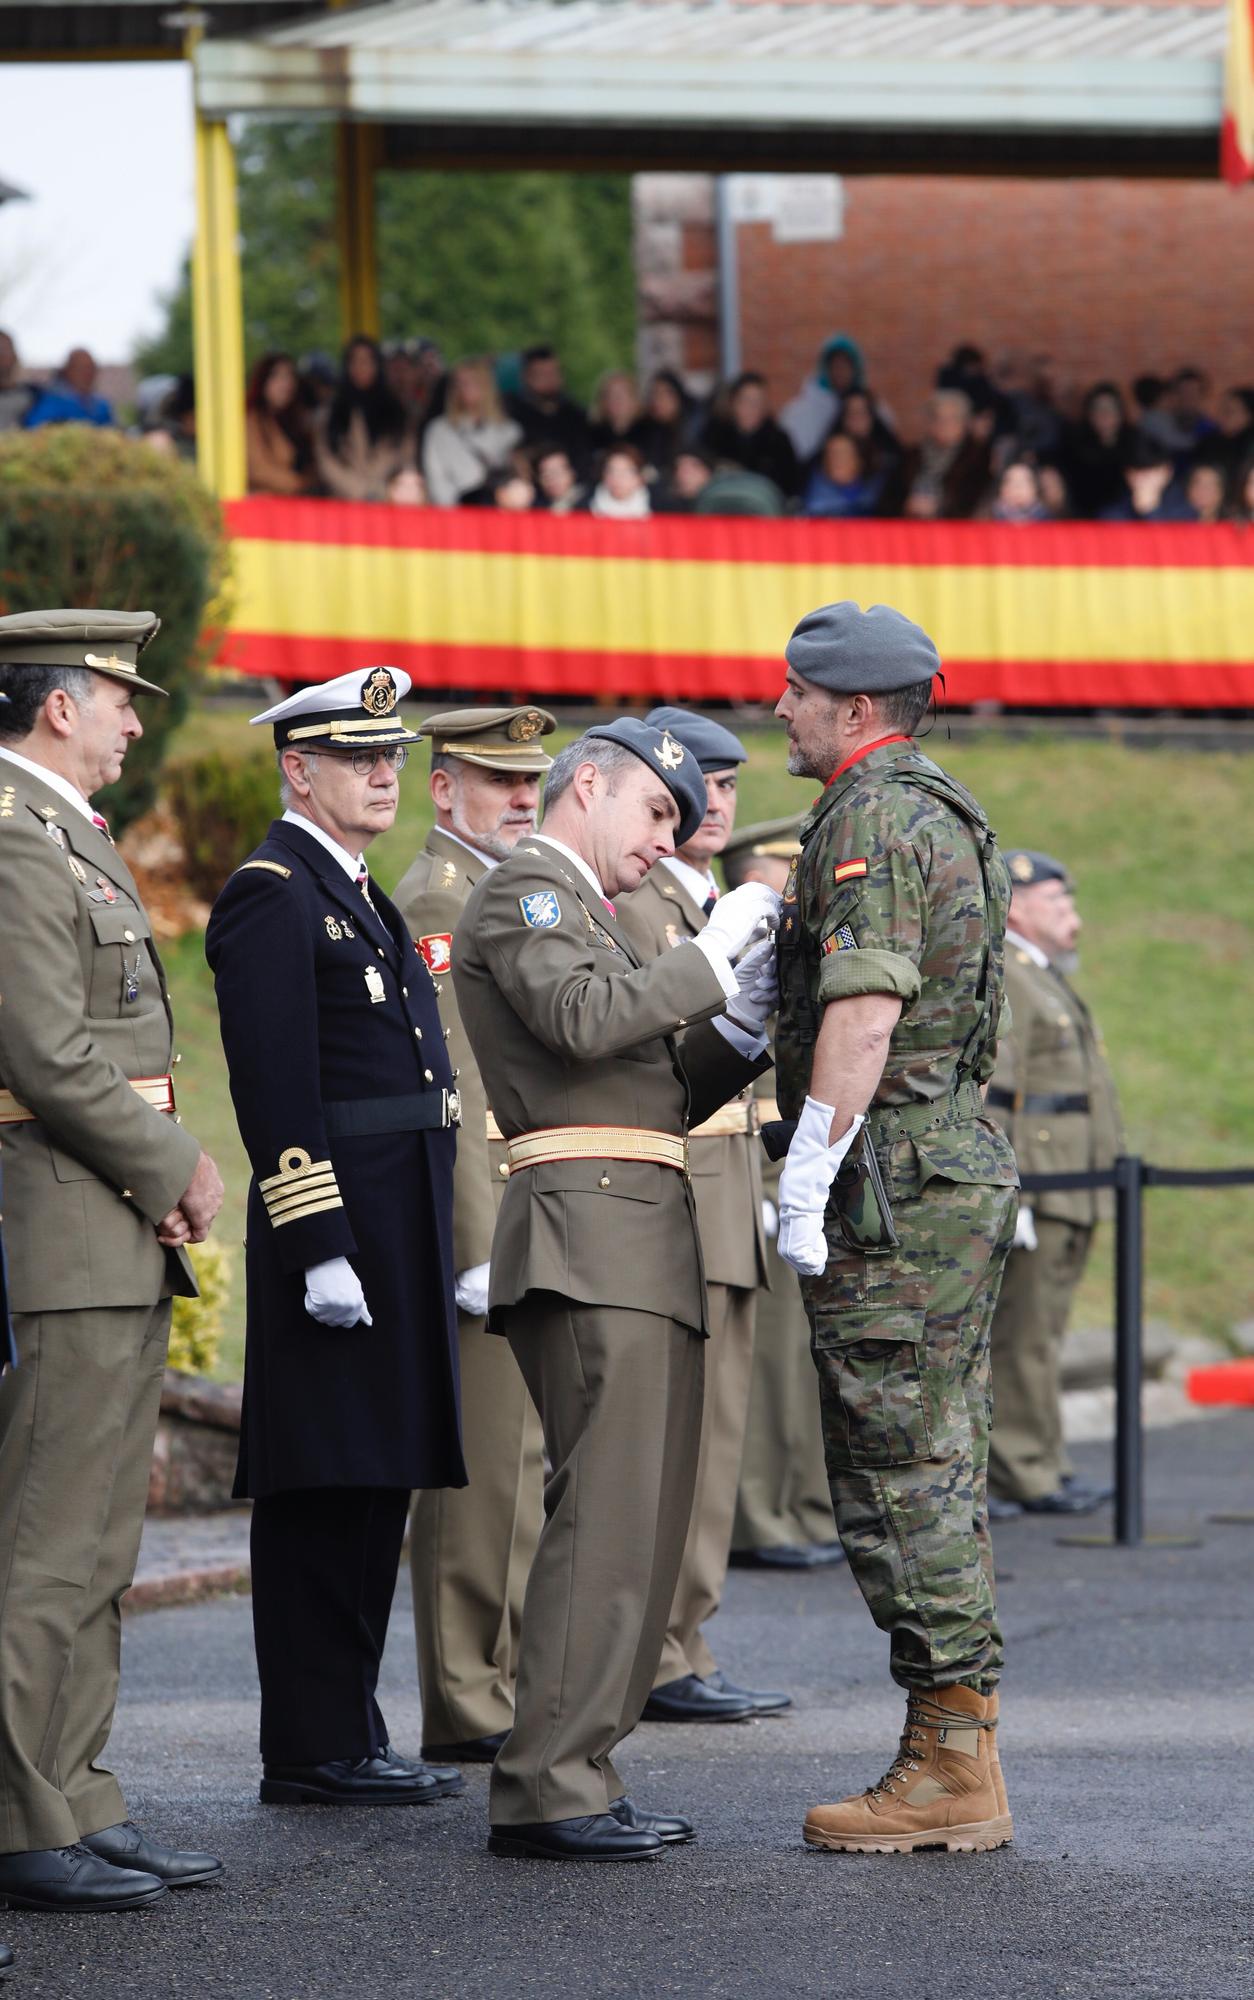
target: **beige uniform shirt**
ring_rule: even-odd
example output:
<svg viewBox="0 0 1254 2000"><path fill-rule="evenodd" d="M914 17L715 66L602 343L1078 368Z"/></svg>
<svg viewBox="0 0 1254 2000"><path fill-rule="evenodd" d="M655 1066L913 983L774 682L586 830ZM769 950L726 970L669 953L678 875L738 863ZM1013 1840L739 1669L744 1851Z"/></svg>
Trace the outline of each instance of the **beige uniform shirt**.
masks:
<svg viewBox="0 0 1254 2000"><path fill-rule="evenodd" d="M690 1146L690 1162L707 1278L711 1281L753 1290L769 1282L761 1218L762 1182L759 1140L746 1131L693 1139ZM637 891L618 900L619 922L643 960L654 957L699 934L707 919L684 885L661 862L653 867ZM747 1105L754 1092L747 1088L735 1102Z"/></svg>
<svg viewBox="0 0 1254 2000"><path fill-rule="evenodd" d="M458 1003L496 1116L507 1138L556 1126L631 1127L680 1135L751 1081L767 1063L747 1061L709 1023L725 1006L721 983L703 955L687 945L644 964L606 904L558 851L539 842L523 841L513 856L476 884L453 938L453 970ZM628 1305L706 1331L705 1284L691 1181L672 1166L588 1156L514 1172L505 1188L492 1254L491 1315L537 1288L587 1304ZM682 1054L674 1036L685 1028Z"/></svg>
<svg viewBox="0 0 1254 2000"><path fill-rule="evenodd" d="M36 1116L30 1122L0 1124L5 1200L4 1233L12 1308L20 1312L151 1305L170 1290L193 1296L196 1288L186 1258L159 1245L153 1226L176 1205L190 1183L201 1150L190 1134L131 1089L128 1079L158 1078L170 1072L173 1028L165 977L131 873L106 836L56 790L0 756L0 1087Z"/></svg>
<svg viewBox="0 0 1254 2000"><path fill-rule="evenodd" d="M503 1144L489 1139L489 1108L485 1089L460 1012L451 969L453 935L472 889L490 870L490 863L438 828L431 829L424 848L400 882L393 898L432 974L440 1013L462 1106L454 1180L454 1264L458 1274L488 1262L499 1201L505 1182Z"/></svg>
<svg viewBox="0 0 1254 2000"><path fill-rule="evenodd" d="M1099 1032L1085 1003L1058 971L1037 965L1029 953L1008 936L1005 957L1005 989L1011 1016L1010 1035L1002 1034L991 1089L1013 1093L1020 1107L1012 1110L990 1101L989 1112L1009 1135L1021 1174L1075 1172L1108 1168L1123 1146L1117 1095ZM1087 1225L1109 1217L1114 1210L1111 1190L1025 1193L1024 1204L1043 1216ZM1086 1096L1089 1110L1056 1112L1033 1108L1031 1097Z"/></svg>

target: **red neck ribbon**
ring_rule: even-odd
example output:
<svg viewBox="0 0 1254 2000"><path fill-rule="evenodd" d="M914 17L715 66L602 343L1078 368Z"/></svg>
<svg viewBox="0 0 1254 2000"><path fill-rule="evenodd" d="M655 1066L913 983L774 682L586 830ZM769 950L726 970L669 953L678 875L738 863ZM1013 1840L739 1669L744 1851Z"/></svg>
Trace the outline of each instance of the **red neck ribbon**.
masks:
<svg viewBox="0 0 1254 2000"><path fill-rule="evenodd" d="M908 734L896 733L873 741L862 746L843 761L831 774L824 786L825 790L847 770L879 748L895 743L909 743L912 739Z"/></svg>

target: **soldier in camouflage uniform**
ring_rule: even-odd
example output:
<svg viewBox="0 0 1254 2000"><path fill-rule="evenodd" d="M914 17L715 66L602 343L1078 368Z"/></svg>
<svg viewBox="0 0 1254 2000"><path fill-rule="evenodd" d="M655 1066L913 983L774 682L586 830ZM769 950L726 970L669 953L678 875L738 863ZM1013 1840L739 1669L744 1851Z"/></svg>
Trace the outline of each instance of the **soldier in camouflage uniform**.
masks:
<svg viewBox="0 0 1254 2000"><path fill-rule="evenodd" d="M1016 1169L1009 1143L984 1112L981 1089L994 1068L1009 878L980 805L910 741L928 703L939 658L929 637L894 610L837 604L808 615L789 641L787 688L776 710L789 729L791 772L826 782L801 830L802 854L786 895L781 927L777 1088L782 1116L797 1121L780 1185L780 1255L801 1274L818 1374L829 1479L840 1538L874 1619L890 1635L892 1676L907 1690L907 1719L898 1755L886 1775L864 1795L810 1811L804 1833L810 1845L855 1851L980 1850L1005 1844L1013 1832L993 1736L1002 1653L988 1527L989 1327L1016 1216ZM871 1248L848 1249L835 1176L870 1144L882 1173L893 1224Z"/></svg>

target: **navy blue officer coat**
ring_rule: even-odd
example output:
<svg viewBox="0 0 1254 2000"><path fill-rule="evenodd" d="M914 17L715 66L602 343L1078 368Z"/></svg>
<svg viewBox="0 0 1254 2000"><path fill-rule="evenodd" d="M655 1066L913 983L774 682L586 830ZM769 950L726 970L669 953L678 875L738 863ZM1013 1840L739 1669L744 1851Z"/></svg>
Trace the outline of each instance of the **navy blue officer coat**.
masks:
<svg viewBox="0 0 1254 2000"><path fill-rule="evenodd" d="M394 905L371 883L373 910L346 871L316 838L291 822L275 821L265 840L227 882L212 912L206 938L238 1126L254 1172L248 1202L246 1365L236 1497L327 1486L413 1488L463 1485L452 1245L453 1130L404 1128L407 1108L436 1117L453 1080L430 974ZM360 1277L374 1324L338 1329L321 1326L304 1311L306 1267L346 1256Z"/></svg>

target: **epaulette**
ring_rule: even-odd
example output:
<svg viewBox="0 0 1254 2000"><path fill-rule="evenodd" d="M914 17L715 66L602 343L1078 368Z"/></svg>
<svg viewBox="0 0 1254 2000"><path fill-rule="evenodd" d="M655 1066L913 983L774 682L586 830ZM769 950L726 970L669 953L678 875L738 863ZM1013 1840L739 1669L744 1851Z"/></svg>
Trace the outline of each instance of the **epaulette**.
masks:
<svg viewBox="0 0 1254 2000"><path fill-rule="evenodd" d="M248 870L257 870L271 872L285 879L289 879L292 872L290 868L276 862L265 859L250 859L241 865L237 872L244 872Z"/></svg>

